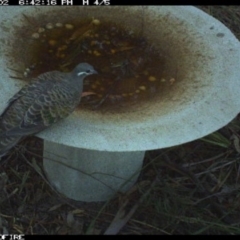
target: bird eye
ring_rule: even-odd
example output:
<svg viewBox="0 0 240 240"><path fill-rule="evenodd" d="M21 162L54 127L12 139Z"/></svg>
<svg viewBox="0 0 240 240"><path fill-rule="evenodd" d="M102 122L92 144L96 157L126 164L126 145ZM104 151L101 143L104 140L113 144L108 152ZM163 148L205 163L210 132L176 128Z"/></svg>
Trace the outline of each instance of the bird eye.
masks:
<svg viewBox="0 0 240 240"><path fill-rule="evenodd" d="M91 73L91 70L86 70L86 73Z"/></svg>

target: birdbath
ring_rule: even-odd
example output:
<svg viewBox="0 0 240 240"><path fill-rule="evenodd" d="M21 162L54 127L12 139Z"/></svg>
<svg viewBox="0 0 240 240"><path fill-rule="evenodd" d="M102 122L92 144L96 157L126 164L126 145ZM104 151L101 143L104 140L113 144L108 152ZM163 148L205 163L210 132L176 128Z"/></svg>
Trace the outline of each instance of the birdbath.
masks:
<svg viewBox="0 0 240 240"><path fill-rule="evenodd" d="M129 189L136 181L142 166L145 150L165 148L185 143L200 138L217 130L225 125L237 115L240 109L240 100L239 96L240 86L240 44L230 30L213 17L194 7L188 6L170 6L128 7L124 6L112 7L94 7L89 8L77 7L72 10L67 9L61 17L75 16L82 17L94 17L101 21L111 20L133 31L142 28L142 35L167 57L166 70L173 74L176 81L167 95L163 97L157 93L153 101L146 101L129 107L126 111L113 113L97 111L91 111L84 109L75 112L64 120L37 135L44 140L43 164L50 183L60 192L72 199L89 202L94 201L105 201L118 192L123 192ZM9 79L10 71L6 70L7 58L0 58L1 91L0 102L1 111L4 107L4 104L19 88L23 83ZM11 26L12 19L16 20L22 11L32 15L52 11L51 14L46 14L46 18L61 8L26 8L13 7L9 8L0 8L0 21L6 26ZM7 37L11 36L11 32L3 31L0 36L3 43L0 47L0 52L4 52L4 43L7 47ZM139 22L139 16L145 19Z"/></svg>

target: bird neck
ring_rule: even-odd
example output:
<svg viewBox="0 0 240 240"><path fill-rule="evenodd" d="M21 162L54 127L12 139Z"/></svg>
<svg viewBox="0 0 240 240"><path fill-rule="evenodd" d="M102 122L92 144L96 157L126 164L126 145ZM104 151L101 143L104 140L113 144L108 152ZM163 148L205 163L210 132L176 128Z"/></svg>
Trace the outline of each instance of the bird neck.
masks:
<svg viewBox="0 0 240 240"><path fill-rule="evenodd" d="M78 76L75 74L71 74L69 78L71 83L74 85L74 88L79 89L81 89L83 85L83 81L84 77L82 74L82 76Z"/></svg>

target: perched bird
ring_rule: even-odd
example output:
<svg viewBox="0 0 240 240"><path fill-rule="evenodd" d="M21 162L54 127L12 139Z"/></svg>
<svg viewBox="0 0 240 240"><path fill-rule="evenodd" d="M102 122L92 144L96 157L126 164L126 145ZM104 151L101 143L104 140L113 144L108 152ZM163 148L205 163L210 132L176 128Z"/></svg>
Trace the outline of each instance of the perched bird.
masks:
<svg viewBox="0 0 240 240"><path fill-rule="evenodd" d="M35 134L47 128L72 113L80 102L83 88L83 81L86 76L97 73L92 66L87 63L80 63L74 68L72 72L66 73L54 71L44 73L33 79L29 84L25 86L10 99L7 106L0 116L0 157L6 154L8 150L14 146L25 136Z"/></svg>

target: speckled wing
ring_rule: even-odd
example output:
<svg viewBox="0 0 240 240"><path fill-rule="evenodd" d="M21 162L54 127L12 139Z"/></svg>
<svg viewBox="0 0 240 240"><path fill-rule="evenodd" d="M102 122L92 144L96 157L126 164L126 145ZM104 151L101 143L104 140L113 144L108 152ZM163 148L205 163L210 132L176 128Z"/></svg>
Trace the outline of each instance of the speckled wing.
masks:
<svg viewBox="0 0 240 240"><path fill-rule="evenodd" d="M44 129L63 118L67 117L72 112L73 112L80 100L81 92L74 91L74 86L71 86L67 80L68 74L56 71L47 73L41 75L30 84L23 88L9 100L9 104L1 116L1 129L0 138L2 134L11 137L23 136L36 133Z"/></svg>

